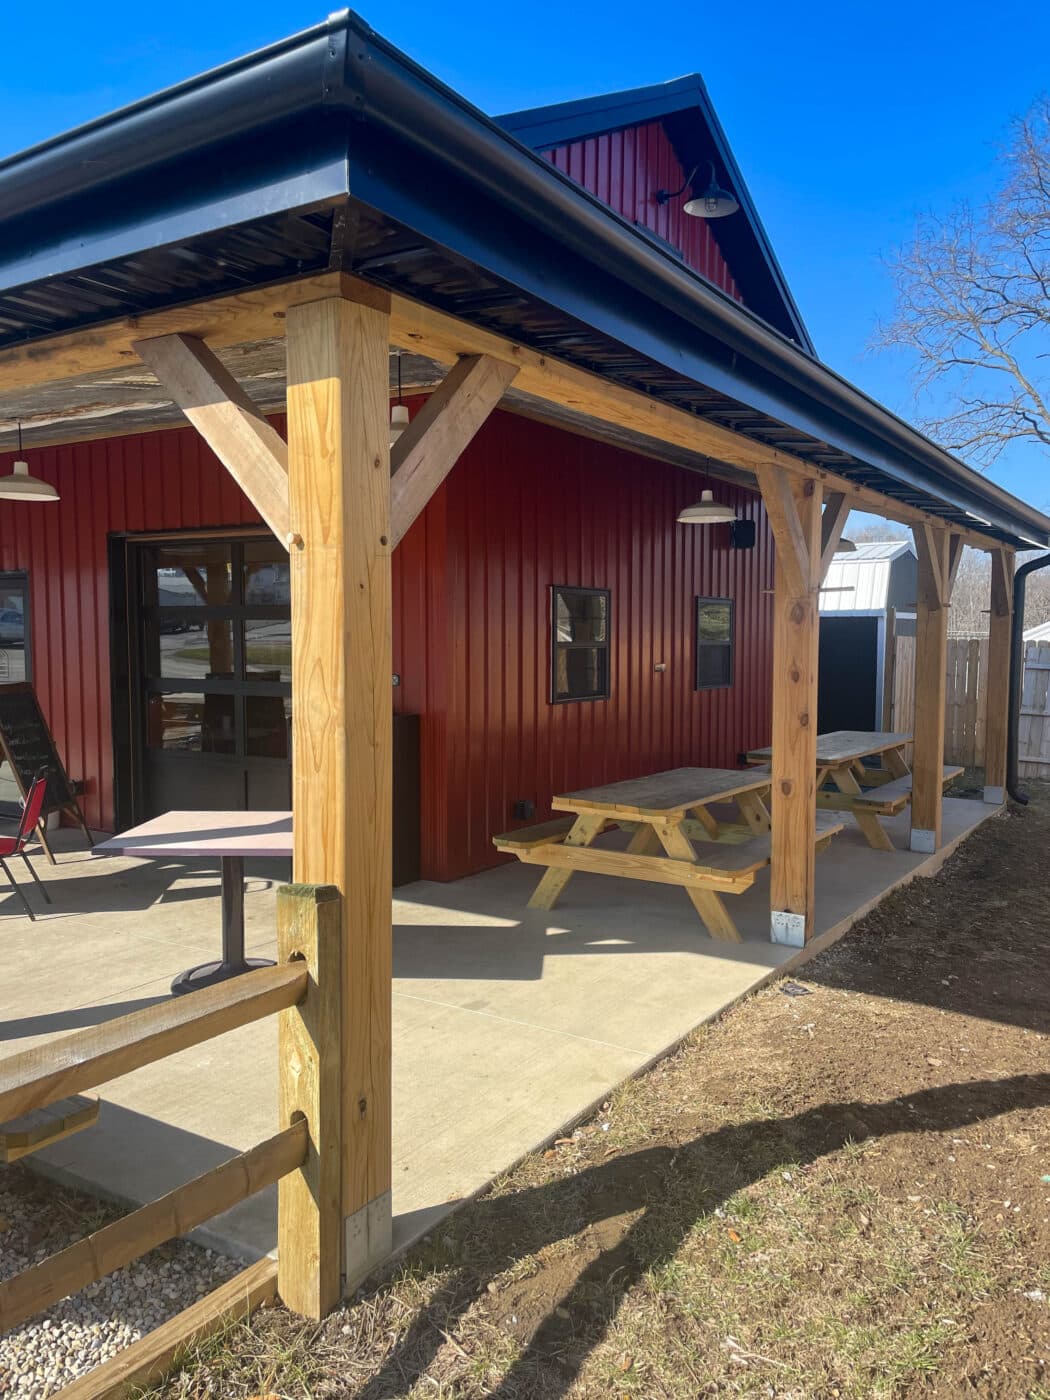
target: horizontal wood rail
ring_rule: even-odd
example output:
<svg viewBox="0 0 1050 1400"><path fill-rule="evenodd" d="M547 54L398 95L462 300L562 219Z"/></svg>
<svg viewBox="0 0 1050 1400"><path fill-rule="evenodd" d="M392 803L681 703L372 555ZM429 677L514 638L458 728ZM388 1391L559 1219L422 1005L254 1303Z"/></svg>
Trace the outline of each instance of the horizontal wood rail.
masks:
<svg viewBox="0 0 1050 1400"><path fill-rule="evenodd" d="M128 1400L159 1381L184 1352L253 1312L256 1308L273 1300L277 1291L277 1261L264 1257L120 1353L63 1389L55 1400Z"/></svg>
<svg viewBox="0 0 1050 1400"><path fill-rule="evenodd" d="M141 1010L43 1044L0 1061L0 1122L15 1118L37 1108L118 1077L150 1063L296 1004L306 992L308 974L305 965L300 961L251 971L222 983Z"/></svg>
<svg viewBox="0 0 1050 1400"><path fill-rule="evenodd" d="M301 1119L269 1139L147 1205L114 1222L0 1284L0 1331L10 1330L64 1298L101 1279L167 1241L186 1234L208 1220L261 1191L302 1166L307 1156L309 1137L307 1122Z"/></svg>

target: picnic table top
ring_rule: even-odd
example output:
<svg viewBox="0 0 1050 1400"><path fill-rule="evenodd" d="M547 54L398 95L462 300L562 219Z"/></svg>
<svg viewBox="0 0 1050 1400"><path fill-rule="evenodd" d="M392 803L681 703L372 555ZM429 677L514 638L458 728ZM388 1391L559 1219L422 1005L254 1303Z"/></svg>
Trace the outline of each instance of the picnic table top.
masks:
<svg viewBox="0 0 1050 1400"><path fill-rule="evenodd" d="M913 736L909 733L870 731L835 731L817 736L817 764L834 764L847 762L898 748L912 741ZM752 760L769 760L772 755L772 745L767 747L748 751L748 758Z"/></svg>
<svg viewBox="0 0 1050 1400"><path fill-rule="evenodd" d="M596 812L607 811L641 817L674 815L713 802L730 800L738 794L762 789L769 786L769 775L752 771L697 768L681 768L560 795L553 798L552 807L558 810Z"/></svg>
<svg viewBox="0 0 1050 1400"><path fill-rule="evenodd" d="M102 856L121 855L159 858L194 856L240 857L290 857L292 853L292 813L287 811L170 811L104 841L94 847L94 854Z"/></svg>

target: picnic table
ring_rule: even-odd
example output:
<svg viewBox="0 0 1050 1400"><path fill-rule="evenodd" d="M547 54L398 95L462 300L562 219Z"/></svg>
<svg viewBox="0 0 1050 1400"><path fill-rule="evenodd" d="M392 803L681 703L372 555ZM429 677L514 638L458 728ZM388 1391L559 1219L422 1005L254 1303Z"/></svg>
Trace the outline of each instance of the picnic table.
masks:
<svg viewBox="0 0 1050 1400"><path fill-rule="evenodd" d="M896 815L910 802L912 777L904 752L913 739L911 733L868 731L834 731L817 737L816 766L817 805L820 809L851 812L871 848L889 851L896 849L879 818ZM772 747L749 751L748 762L768 765L772 757ZM945 785L964 770L954 766L944 766L943 781ZM864 759L879 759L879 766L869 766Z"/></svg>
<svg viewBox="0 0 1050 1400"><path fill-rule="evenodd" d="M199 965L178 974L170 990L177 995L220 982L254 968L274 965L270 959L244 957L244 862L246 858L292 858L292 813L285 811L171 811L94 846L94 854L163 858L218 857L221 865L222 959Z"/></svg>
<svg viewBox="0 0 1050 1400"><path fill-rule="evenodd" d="M548 867L528 903L533 908L552 909L576 870L683 886L708 932L716 938L739 943L740 934L720 896L747 890L770 859L769 775L752 771L683 768L556 796L551 807L573 815L494 836L494 845L523 861ZM814 836L819 850L843 824L829 814L819 813ZM595 848L593 842L604 832L614 828L631 833L626 849ZM727 820L710 808L732 803L741 820Z"/></svg>

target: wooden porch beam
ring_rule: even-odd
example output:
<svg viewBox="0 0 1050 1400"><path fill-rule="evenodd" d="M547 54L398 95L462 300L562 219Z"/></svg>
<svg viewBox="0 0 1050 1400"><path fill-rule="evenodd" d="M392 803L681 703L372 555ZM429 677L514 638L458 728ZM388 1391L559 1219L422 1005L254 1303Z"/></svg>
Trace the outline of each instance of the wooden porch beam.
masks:
<svg viewBox="0 0 1050 1400"><path fill-rule="evenodd" d="M822 488L821 484L777 471L765 471L758 476L774 534L776 547L774 605L771 797L771 937L774 942L802 947L812 935L815 904L815 866L817 691Z"/></svg>
<svg viewBox="0 0 1050 1400"><path fill-rule="evenodd" d="M918 566L914 722L914 744L910 850L931 855L942 846L942 821L948 610L950 601L951 561L948 531L924 526L914 529Z"/></svg>
<svg viewBox="0 0 1050 1400"><path fill-rule="evenodd" d="M949 605L965 546L965 542L960 534L953 532L949 535L948 554L947 579L947 595ZM999 552L993 550L993 555Z"/></svg>
<svg viewBox="0 0 1050 1400"><path fill-rule="evenodd" d="M545 401L751 472L761 465L776 465L824 484L825 489L852 495L855 505L908 525L927 523L943 529L941 518L888 498L782 450L776 449L644 394L612 384L594 375L401 295L389 296L391 343L450 366L463 355L488 355L518 366L517 389ZM179 332L205 340L213 349L282 336L290 305L333 296L351 297L368 304L385 292L346 273L331 272L114 322L0 350L0 385L6 391L122 367L136 359L135 342ZM966 542L985 549L999 548L1001 542L974 529L960 532Z"/></svg>
<svg viewBox="0 0 1050 1400"><path fill-rule="evenodd" d="M440 386L434 390L391 449L391 547L396 547L502 397L517 372L517 366L488 356L466 356L455 363Z"/></svg>
<svg viewBox="0 0 1050 1400"><path fill-rule="evenodd" d="M290 551L292 580L293 796L293 877L298 883L333 886L340 892L342 1025L340 1030L342 1086L341 1209L345 1235L344 1290L351 1290L388 1255L391 1247L392 739L391 573L388 376L389 314L374 289L367 305L338 295L289 308L287 332L290 514L295 540Z"/></svg>
<svg viewBox="0 0 1050 1400"><path fill-rule="evenodd" d="M135 341L133 347L140 359L156 376L162 390L168 394L234 478L282 545L286 546L289 532L288 482L288 454L284 440L210 348L199 338L181 333Z"/></svg>
<svg viewBox="0 0 1050 1400"><path fill-rule="evenodd" d="M1013 580L1015 565L1014 551L1001 549L992 552L990 619L986 684L984 801L997 806L1006 800L1007 747L1012 629L1013 625Z"/></svg>
<svg viewBox="0 0 1050 1400"><path fill-rule="evenodd" d="M826 491L824 498L825 503L821 523L820 582L824 581L840 543L843 532L852 507L852 499L843 492Z"/></svg>

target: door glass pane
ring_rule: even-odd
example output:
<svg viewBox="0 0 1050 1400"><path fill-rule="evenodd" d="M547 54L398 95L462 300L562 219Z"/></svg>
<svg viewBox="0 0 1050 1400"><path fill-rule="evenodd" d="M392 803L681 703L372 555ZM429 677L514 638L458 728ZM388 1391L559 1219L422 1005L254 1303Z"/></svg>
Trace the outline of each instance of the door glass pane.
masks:
<svg viewBox="0 0 1050 1400"><path fill-rule="evenodd" d="M247 541L243 547L244 603L250 606L290 607L290 568L287 554L271 541Z"/></svg>
<svg viewBox="0 0 1050 1400"><path fill-rule="evenodd" d="M244 623L244 643L245 671L248 678L278 682L291 682L291 651L290 620L286 617L279 619L253 619Z"/></svg>
<svg viewBox="0 0 1050 1400"><path fill-rule="evenodd" d="M146 572L146 602L161 607L191 608L201 606L224 606L230 603L232 571L230 544L221 542L158 545L153 552L153 566Z"/></svg>
<svg viewBox="0 0 1050 1400"><path fill-rule="evenodd" d="M159 652L157 674L164 679L219 679L232 678L234 673L232 623L227 620L194 621L191 617L160 613L154 644Z"/></svg>
<svg viewBox="0 0 1050 1400"><path fill-rule="evenodd" d="M0 684L24 681L28 678L27 659L27 642L28 620L26 613L26 583L6 580L0 584Z"/></svg>
<svg viewBox="0 0 1050 1400"><path fill-rule="evenodd" d="M290 741L289 732L291 709L290 697L272 696L245 696L246 734L246 752L249 756L285 759L290 758Z"/></svg>
<svg viewBox="0 0 1050 1400"><path fill-rule="evenodd" d="M153 748L171 751L233 754L235 750L234 696L186 693L150 696L148 707L148 745Z"/></svg>

